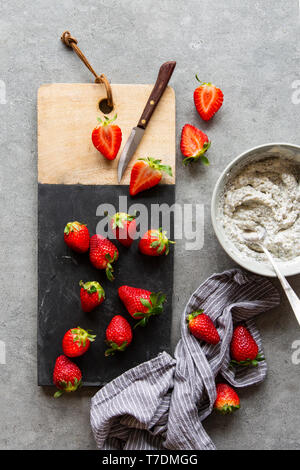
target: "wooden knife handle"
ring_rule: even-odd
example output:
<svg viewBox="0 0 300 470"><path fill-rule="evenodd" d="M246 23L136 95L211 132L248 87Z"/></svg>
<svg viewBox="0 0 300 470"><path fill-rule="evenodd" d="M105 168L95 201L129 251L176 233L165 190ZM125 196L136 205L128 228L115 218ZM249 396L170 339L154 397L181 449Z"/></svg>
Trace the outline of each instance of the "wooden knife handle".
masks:
<svg viewBox="0 0 300 470"><path fill-rule="evenodd" d="M145 129L155 109L167 86L176 65L176 61L169 61L161 65L156 82L148 100L138 123L138 127Z"/></svg>

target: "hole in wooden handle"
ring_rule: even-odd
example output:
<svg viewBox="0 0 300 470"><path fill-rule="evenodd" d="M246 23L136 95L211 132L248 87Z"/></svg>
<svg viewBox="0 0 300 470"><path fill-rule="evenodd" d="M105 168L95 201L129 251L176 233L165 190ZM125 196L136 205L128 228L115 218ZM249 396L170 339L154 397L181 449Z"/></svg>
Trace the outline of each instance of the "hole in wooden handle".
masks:
<svg viewBox="0 0 300 470"><path fill-rule="evenodd" d="M114 108L108 104L108 102L107 98L104 98L99 101L99 108L102 113L107 114L111 113Z"/></svg>

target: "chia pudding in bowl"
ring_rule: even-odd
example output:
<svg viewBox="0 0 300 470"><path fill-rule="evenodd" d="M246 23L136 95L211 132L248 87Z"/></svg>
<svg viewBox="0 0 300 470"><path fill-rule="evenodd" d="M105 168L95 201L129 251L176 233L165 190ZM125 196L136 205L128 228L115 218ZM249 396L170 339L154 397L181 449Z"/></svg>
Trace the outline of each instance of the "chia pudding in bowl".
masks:
<svg viewBox="0 0 300 470"><path fill-rule="evenodd" d="M225 251L237 262L250 271L269 276L275 275L261 248L256 244L245 241L244 236L261 228L265 229L266 233L264 244L281 266L282 271L286 276L299 273L300 269L300 147L287 144L268 144L248 151L238 157L226 168L216 184L212 201L212 221L217 236Z"/></svg>

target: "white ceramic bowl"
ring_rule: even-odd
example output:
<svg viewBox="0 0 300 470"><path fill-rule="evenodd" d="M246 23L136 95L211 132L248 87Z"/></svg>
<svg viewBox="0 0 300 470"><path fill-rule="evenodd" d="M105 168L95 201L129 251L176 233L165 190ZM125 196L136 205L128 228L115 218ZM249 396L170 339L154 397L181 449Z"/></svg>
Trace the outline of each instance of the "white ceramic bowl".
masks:
<svg viewBox="0 0 300 470"><path fill-rule="evenodd" d="M286 143L271 143L255 147L241 154L232 161L224 170L216 183L213 193L211 205L211 217L214 230L220 243L228 255L237 263L249 271L262 275L272 277L276 276L272 268L268 262L257 261L240 252L227 236L224 230L222 222L222 205L225 186L245 165L261 159L276 156L286 158L300 163L300 146ZM278 263L282 272L286 276L296 275L300 273L300 255L292 260Z"/></svg>

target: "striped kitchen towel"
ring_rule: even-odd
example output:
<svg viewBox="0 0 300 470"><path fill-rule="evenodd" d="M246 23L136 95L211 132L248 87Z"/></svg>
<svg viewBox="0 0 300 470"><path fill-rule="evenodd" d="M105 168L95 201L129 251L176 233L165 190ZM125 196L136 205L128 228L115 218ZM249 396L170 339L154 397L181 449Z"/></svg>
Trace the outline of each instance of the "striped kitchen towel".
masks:
<svg viewBox="0 0 300 470"><path fill-rule="evenodd" d="M229 367L230 357L229 351L233 328L233 323L244 322L258 344L261 353L262 349L260 336L254 322L253 317L278 305L280 300L278 292L268 279L236 269L232 269L219 274L212 275L192 295L183 313L181 323L181 338L175 350L175 359L165 352L150 360L126 372L105 386L92 398L91 409L91 424L97 445L100 449L115 450L167 449L172 450L192 450L215 449L213 442L203 428L202 422L212 411L216 395L215 377L219 374L234 387L243 387L261 382L265 378L267 370L266 361L260 362L257 367ZM186 320L188 314L201 308L210 315L218 330L221 340L216 346L199 341L189 333Z"/></svg>

